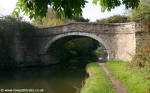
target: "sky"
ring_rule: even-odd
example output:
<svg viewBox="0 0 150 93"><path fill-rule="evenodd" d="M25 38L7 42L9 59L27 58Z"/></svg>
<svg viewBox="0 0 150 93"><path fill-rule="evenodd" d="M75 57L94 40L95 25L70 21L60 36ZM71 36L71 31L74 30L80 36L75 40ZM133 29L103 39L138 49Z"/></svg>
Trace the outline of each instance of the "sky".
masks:
<svg viewBox="0 0 150 93"><path fill-rule="evenodd" d="M123 6L125 5L121 5L121 6L111 10L111 12L105 11L107 12L102 13L104 12L101 12L101 7L98 5L94 5L92 4L92 0L87 0L88 2L85 7L84 9L83 7L83 12L82 14L84 18L86 18L90 19L91 22L93 22L97 20L98 19L107 18L107 17L119 14L121 15L125 13L126 11L125 7ZM11 13L15 7L16 3L18 0L0 0L0 17L2 16L11 15ZM29 20L29 19L26 15L24 18L25 20Z"/></svg>

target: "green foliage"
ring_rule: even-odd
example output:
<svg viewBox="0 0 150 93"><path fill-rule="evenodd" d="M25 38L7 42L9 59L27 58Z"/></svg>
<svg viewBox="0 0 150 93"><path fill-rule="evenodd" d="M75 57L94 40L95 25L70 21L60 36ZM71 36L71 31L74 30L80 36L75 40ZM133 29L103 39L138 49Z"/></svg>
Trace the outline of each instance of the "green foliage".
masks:
<svg viewBox="0 0 150 93"><path fill-rule="evenodd" d="M149 56L150 52L150 46L149 33L145 33L147 34L144 34L144 38L145 36L147 40L144 40L141 45L142 46L139 46L136 50L136 54L133 59L130 63L130 67L136 69L136 70L140 70L145 76L146 78L150 79L150 54ZM147 24L149 32L150 30L150 24L149 24L150 22L150 1L148 0L141 0L139 7L136 9L134 9L131 11L132 15L132 20L136 21L140 21L141 22L141 26L146 26L146 22ZM148 22L149 21L149 22L149 23Z"/></svg>
<svg viewBox="0 0 150 93"><path fill-rule="evenodd" d="M69 41L62 46L60 50L61 59L60 59L63 64L66 64L65 67L71 68L78 67L76 68L80 67L83 67L88 63L92 61L97 61L98 59L96 53L95 55L95 50L98 48L99 44L98 42L92 39L88 38L77 38L79 39L74 39Z"/></svg>
<svg viewBox="0 0 150 93"><path fill-rule="evenodd" d="M106 18L98 20L95 21L98 23L121 23L130 22L130 17L128 16L115 15L107 18Z"/></svg>
<svg viewBox="0 0 150 93"><path fill-rule="evenodd" d="M139 4L138 8L134 9L132 9L131 14L132 12L132 17L131 15L132 20L138 21L141 20L145 21L150 19L150 0L141 0L140 4Z"/></svg>
<svg viewBox="0 0 150 93"><path fill-rule="evenodd" d="M89 63L86 68L87 68L87 71L90 76L87 80L86 78L85 85L81 89L80 93L117 93L114 88L110 81L101 67L96 63Z"/></svg>
<svg viewBox="0 0 150 93"><path fill-rule="evenodd" d="M149 92L150 86L149 88L150 84L150 81L149 80L145 80L147 79L143 76L143 74L138 71L133 71L135 70L131 69L127 66L128 64L127 62L117 61L110 61L105 64L108 69L112 75L115 79L120 81L128 92L129 93L149 93L150 91Z"/></svg>
<svg viewBox="0 0 150 93"><path fill-rule="evenodd" d="M1 54L0 59L0 68L10 67L14 65L16 63L14 61L11 57L9 52L11 51L9 51L10 47L9 47L11 43L10 43L12 38L10 37L12 37L11 34L12 32L9 33L8 29L9 30L11 31L13 28L10 26L8 25L14 23L10 21L9 22L9 17L6 17L6 19L0 19L0 56ZM9 26L10 28L11 29L8 28ZM12 21L14 21L13 19ZM10 36L7 36L8 35Z"/></svg>
<svg viewBox="0 0 150 93"><path fill-rule="evenodd" d="M121 6L119 5L124 4L127 9L129 8L133 8L131 9L138 7L138 5L140 1L141 0L93 0L94 5L95 4L99 3L102 8L102 11L109 10L107 11L112 11L110 10L116 7L117 6Z"/></svg>
<svg viewBox="0 0 150 93"><path fill-rule="evenodd" d="M77 22L89 22L91 20L87 19L83 18L85 17L74 17L73 19Z"/></svg>
<svg viewBox="0 0 150 93"><path fill-rule="evenodd" d="M101 43L97 49L96 48L95 54L99 57L99 61L103 61L107 60L107 56L108 56L107 52L105 48Z"/></svg>
<svg viewBox="0 0 150 93"><path fill-rule="evenodd" d="M39 26L43 25L43 21L41 17L37 17L36 19L32 20L32 24L38 26Z"/></svg>
<svg viewBox="0 0 150 93"><path fill-rule="evenodd" d="M25 13L23 14L29 15L30 19L34 18L35 19L39 17L40 16L41 18L45 17L48 9L48 5L50 5L50 6L56 13L58 18L62 17L62 15L68 18L73 18L74 16L78 16L77 17L82 15L82 8L84 8L86 3L88 2L85 0L43 0L45 1L41 0L18 0L17 5L16 3L16 8L14 9L13 14L15 16L19 16L20 12L22 11ZM107 10L109 11L117 6L120 6L121 4L121 3L125 5L127 9L128 8L134 8L138 6L140 0L122 0L122 2L119 0L93 0L94 5L95 4L99 3L102 8L103 11Z"/></svg>
<svg viewBox="0 0 150 93"><path fill-rule="evenodd" d="M41 24L45 27L51 26L55 26L69 23L73 22L73 20L69 20L68 18L62 17L60 18L62 19L57 19L56 14L52 9L48 9L48 11L46 15L47 16L43 18L42 21L43 24Z"/></svg>
<svg viewBox="0 0 150 93"><path fill-rule="evenodd" d="M68 18L62 17L59 19L57 19L56 14L52 9L48 9L48 11L46 15L47 16L43 18L39 17L36 19L34 19L32 23L37 26L40 27L44 28L43 27L55 26L69 23L74 22L74 20L69 20Z"/></svg>
<svg viewBox="0 0 150 93"><path fill-rule="evenodd" d="M35 33L36 28L28 23L20 21L22 20L20 19L15 19L9 16L5 17L4 19L0 19L0 56L1 54L0 59L0 68L11 67L17 66L18 63L13 60L12 55L13 55L11 49L12 51L12 45L14 44L16 36L20 41L24 42L25 46L25 47L29 47L27 48L33 50L34 45L36 44L31 41L34 39L33 36Z"/></svg>
<svg viewBox="0 0 150 93"><path fill-rule="evenodd" d="M48 9L48 11L46 15L47 16L43 18L39 17L38 18L33 20L32 23L37 26L40 27L45 27L54 26L61 25L64 24L62 25L74 22L89 22L89 19L85 19L82 17L75 17L71 20L62 16L60 19L57 19L55 11L51 10L53 9Z"/></svg>
<svg viewBox="0 0 150 93"><path fill-rule="evenodd" d="M17 17L22 10L27 16L28 14L30 18L35 18L35 19L40 16L40 17L44 18L42 17L45 17L48 9L48 6L49 4L56 13L57 15L57 17L61 17L62 15L66 16L64 17L73 18L73 16L81 16L82 14L82 8L84 8L86 1L87 0L44 0L44 3L43 0L18 0L18 3L17 1L16 7L13 13L13 15L17 15Z"/></svg>
<svg viewBox="0 0 150 93"><path fill-rule="evenodd" d="M150 40L146 40L148 41L144 41L146 42L142 44L144 45L142 45L138 48L137 49L136 55L135 55L133 59L130 63L130 67L133 68L137 69L142 71L146 78L150 79Z"/></svg>
<svg viewBox="0 0 150 93"><path fill-rule="evenodd" d="M0 39L0 68L10 67L15 65L15 63L13 59L11 57L9 53L9 48L10 44L9 41L10 43L10 38L8 37L6 37L1 34ZM1 22L0 21L0 23L1 23ZM1 29L0 28L0 30L1 30Z"/></svg>
<svg viewBox="0 0 150 93"><path fill-rule="evenodd" d="M33 35L35 35L35 30L36 32L37 28L30 24L26 22L21 21L21 18L16 19L11 17L12 16L9 16L5 17L6 18L0 20L0 25L1 23L0 27L0 31L1 35L5 35L5 37L9 37L8 36L12 38L18 35L22 36L19 38L22 39L24 41L26 41L24 42L28 45L34 46L32 44L34 43L32 42L34 38L33 39Z"/></svg>

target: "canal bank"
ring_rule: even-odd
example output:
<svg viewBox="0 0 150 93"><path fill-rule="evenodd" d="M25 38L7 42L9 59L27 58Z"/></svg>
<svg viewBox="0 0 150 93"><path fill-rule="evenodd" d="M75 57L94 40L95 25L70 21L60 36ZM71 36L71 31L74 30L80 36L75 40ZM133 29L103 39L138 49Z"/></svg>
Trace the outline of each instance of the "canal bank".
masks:
<svg viewBox="0 0 150 93"><path fill-rule="evenodd" d="M88 63L86 70L89 75L89 79L88 77L85 81L85 83L80 92L83 93L117 93L114 88L110 81L109 82L109 78L106 76L106 74L100 66L96 63L90 63L89 65Z"/></svg>
<svg viewBox="0 0 150 93"><path fill-rule="evenodd" d="M97 63L91 63L87 65L87 70L86 68L88 75L89 73L89 78L86 79L85 82L84 86L82 87L80 92L83 93L150 93L150 87L149 89L150 84L150 80L145 77L143 73L142 74L139 70L135 70L129 67L128 62L118 61L109 61L106 63L102 65L104 66L99 66L99 64ZM107 71L105 70L108 69Z"/></svg>

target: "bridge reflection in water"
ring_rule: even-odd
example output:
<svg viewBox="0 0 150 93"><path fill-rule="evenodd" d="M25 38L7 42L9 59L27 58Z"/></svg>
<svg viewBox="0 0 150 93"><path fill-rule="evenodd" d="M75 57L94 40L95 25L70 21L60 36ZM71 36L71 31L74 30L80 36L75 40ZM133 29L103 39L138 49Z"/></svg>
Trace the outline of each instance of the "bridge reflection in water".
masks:
<svg viewBox="0 0 150 93"><path fill-rule="evenodd" d="M45 67L27 68L17 68L19 69L1 71L0 74L0 88L3 89L42 89L45 91L43 92L38 92L41 93L73 93L77 92L81 88L81 84L87 76L85 71L84 68L79 70L71 71L71 72L68 70L63 70L58 66L52 66L50 67ZM21 92L24 93L29 93L27 92Z"/></svg>

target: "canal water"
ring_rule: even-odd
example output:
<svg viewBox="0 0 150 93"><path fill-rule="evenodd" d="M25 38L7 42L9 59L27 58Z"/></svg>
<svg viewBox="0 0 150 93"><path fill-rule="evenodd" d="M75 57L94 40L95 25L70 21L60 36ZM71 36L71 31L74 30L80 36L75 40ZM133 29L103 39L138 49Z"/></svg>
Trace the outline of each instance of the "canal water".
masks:
<svg viewBox="0 0 150 93"><path fill-rule="evenodd" d="M8 88L8 91L14 91L12 92L2 92L5 93L42 93L79 93L79 91L84 81L87 76L86 71L85 73L85 68L74 70L65 70L60 68L60 66L51 66L47 67L21 68L6 70L1 70L0 73L0 91L7 91ZM34 91L35 92L32 92L30 91ZM16 92L19 91L21 92Z"/></svg>

